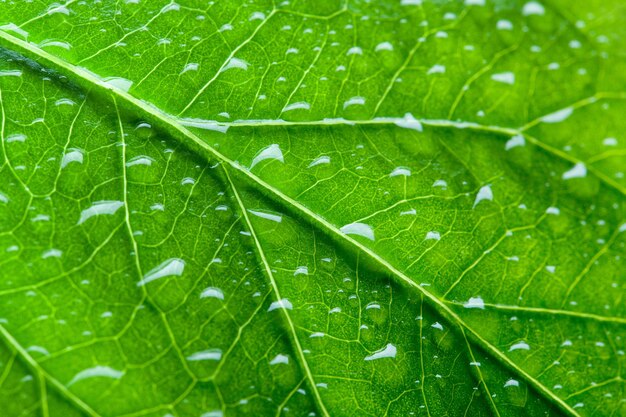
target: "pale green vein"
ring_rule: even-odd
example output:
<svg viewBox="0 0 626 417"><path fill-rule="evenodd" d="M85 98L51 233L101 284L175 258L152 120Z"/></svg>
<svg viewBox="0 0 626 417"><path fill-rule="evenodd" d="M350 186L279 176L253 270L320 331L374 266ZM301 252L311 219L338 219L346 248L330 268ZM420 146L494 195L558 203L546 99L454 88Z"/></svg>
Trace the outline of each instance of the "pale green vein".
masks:
<svg viewBox="0 0 626 417"><path fill-rule="evenodd" d="M506 311L539 314L549 316L567 316L580 319L611 323L616 324L626 324L626 318L611 316L604 316L596 314L560 309L556 309L536 307L523 306L507 305L484 303L484 307ZM463 307L463 303L452 301L446 301L448 304Z"/></svg>
<svg viewBox="0 0 626 417"><path fill-rule="evenodd" d="M476 372L481 385L488 399L492 410L497 417L500 417L500 414L495 403L481 370L481 364L476 359L474 355L472 347L467 338L465 333L461 327L461 332L466 343L469 354L472 361L472 366L476 368Z"/></svg>
<svg viewBox="0 0 626 417"><path fill-rule="evenodd" d="M299 362L303 369L304 373L314 397L315 402L323 416L329 417L329 414L325 407L304 354L303 350L296 332L296 328L291 317L285 308L278 308L282 312L289 329L290 335L290 339L294 345L294 349ZM266 258L265 253L250 220L245 206L230 176L226 167L224 167L224 171L234 196L238 204L243 217L255 243L255 246L260 257L276 298L279 303L282 299L279 289L271 268Z"/></svg>

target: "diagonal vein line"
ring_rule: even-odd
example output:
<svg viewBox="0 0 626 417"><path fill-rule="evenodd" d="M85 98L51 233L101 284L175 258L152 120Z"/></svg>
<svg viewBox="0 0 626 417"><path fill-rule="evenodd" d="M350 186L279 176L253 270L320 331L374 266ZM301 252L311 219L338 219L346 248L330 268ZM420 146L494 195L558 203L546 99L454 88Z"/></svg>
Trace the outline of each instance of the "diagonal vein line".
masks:
<svg viewBox="0 0 626 417"><path fill-rule="evenodd" d="M276 12L275 8L254 30L251 35L231 52L231 53L216 72L213 77L209 80L203 85L189 102L180 112L181 115L185 113L198 99L213 82L217 79L224 69L240 50L253 40L254 38Z"/></svg>
<svg viewBox="0 0 626 417"><path fill-rule="evenodd" d="M84 69L73 65L26 42L12 36L0 30L0 42L7 43L28 56L34 57L54 67L77 77L82 83L105 93L110 93L124 100L127 105L132 106L133 110L154 121L179 140L184 139L190 141L188 145L202 151L206 156L210 156L222 161L240 173L263 192L286 205L290 209L297 212L340 242L346 243L357 250L361 251L376 263L389 271L397 280L423 294L438 312L451 321L457 323L467 330L471 339L499 359L502 364L521 376L540 393L571 416L579 416L578 412L540 382L522 369L500 350L486 340L466 323L449 307L441 300L418 284L373 250L348 235L344 234L334 225L308 208L258 177L208 144L180 123L179 119L165 113L152 105L106 83L95 75ZM514 129L498 128L501 133L514 134L520 131ZM626 189L618 189L626 195Z"/></svg>
<svg viewBox="0 0 626 417"><path fill-rule="evenodd" d="M466 343L468 351L474 367L476 368L477 377L479 381L479 385L482 386L489 401L490 406L492 410L497 417L501 416L488 387L485 379L480 368L480 363L476 359L474 355L473 350L469 341L462 327L460 330L463 337Z"/></svg>
<svg viewBox="0 0 626 417"><path fill-rule="evenodd" d="M279 308L289 328L290 338L291 342L295 345L294 349L299 362L302 367L318 408L324 417L330 417L326 409L316 385L296 332L295 326L289 314L285 308ZM222 166L231 189L236 199L243 217L255 243L255 246L261 259L267 276L278 301L282 300L278 286L270 266L266 258L265 253L250 220L245 207L226 167Z"/></svg>
<svg viewBox="0 0 626 417"><path fill-rule="evenodd" d="M622 324L626 325L626 318L611 316L604 316L596 314L575 311L537 307L531 307L511 305L484 303L485 308L492 308L497 310L536 314L550 316L560 315L563 316L569 316L575 318L617 324ZM446 301L447 304L456 306L463 307L463 303L451 301Z"/></svg>
<svg viewBox="0 0 626 417"><path fill-rule="evenodd" d="M55 387L59 393L73 404L92 417L99 417L101 416L59 381L53 377L35 361L32 357L6 329L3 325L0 324L0 339L3 339L7 345L14 349L18 354L26 363L29 367Z"/></svg>

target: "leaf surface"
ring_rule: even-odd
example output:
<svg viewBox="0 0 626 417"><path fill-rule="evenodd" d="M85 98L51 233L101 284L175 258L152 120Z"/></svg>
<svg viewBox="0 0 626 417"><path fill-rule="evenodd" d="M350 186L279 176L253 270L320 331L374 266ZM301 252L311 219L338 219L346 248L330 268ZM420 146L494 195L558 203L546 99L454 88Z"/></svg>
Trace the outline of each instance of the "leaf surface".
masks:
<svg viewBox="0 0 626 417"><path fill-rule="evenodd" d="M477 1L287 2L68 2L0 3L0 81L2 164L0 171L0 337L0 403L6 415L87 416L373 415L476 416L486 415L624 415L624 250L626 241L625 114L626 59L623 52L626 11L619 1L560 2Z"/></svg>

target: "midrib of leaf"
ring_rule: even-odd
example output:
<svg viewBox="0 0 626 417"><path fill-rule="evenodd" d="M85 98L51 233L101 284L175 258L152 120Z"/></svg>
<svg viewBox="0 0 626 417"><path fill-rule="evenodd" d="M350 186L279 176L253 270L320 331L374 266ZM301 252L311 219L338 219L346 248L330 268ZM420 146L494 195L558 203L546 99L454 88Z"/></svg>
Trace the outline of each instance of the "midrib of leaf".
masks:
<svg viewBox="0 0 626 417"><path fill-rule="evenodd" d="M120 98L137 112L155 122L179 140L190 140L192 145L211 155L247 177L253 184L266 192L326 231L337 240L345 242L366 254L374 261L384 267L400 282L413 288L422 294L437 311L450 321L456 323L468 331L471 339L499 360L504 366L517 373L547 399L572 416L580 416L577 412L563 400L557 396L544 385L517 365L501 351L486 340L466 323L443 301L419 285L404 273L374 251L348 235L344 234L334 225L308 208L261 179L205 142L191 131L181 124L180 120L133 96L108 84L86 69L78 67L44 51L29 43L0 30L0 43L9 44L10 49L47 65L54 69L75 77L79 83L103 93L109 99ZM521 130L495 126L486 126L473 123L438 121L447 126L468 128L511 136L521 133L533 143L554 155L571 162L582 162L526 134ZM626 196L626 189L613 182L607 182L606 176L597 176L602 180ZM597 171L589 169L593 174Z"/></svg>

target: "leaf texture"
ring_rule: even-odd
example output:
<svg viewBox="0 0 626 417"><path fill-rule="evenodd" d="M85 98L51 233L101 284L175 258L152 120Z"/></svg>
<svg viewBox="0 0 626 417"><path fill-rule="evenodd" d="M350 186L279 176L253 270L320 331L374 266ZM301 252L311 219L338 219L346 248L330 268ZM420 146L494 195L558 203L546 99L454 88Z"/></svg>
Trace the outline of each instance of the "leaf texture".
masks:
<svg viewBox="0 0 626 417"><path fill-rule="evenodd" d="M619 0L581 2L478 0L324 1L314 2L72 1L0 2L0 138L0 407L3 416L221 417L226 416L618 416L626 414L623 376L626 324L624 257L626 238L626 57L624 53L626 10Z"/></svg>

